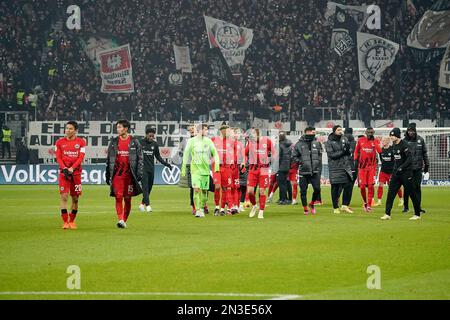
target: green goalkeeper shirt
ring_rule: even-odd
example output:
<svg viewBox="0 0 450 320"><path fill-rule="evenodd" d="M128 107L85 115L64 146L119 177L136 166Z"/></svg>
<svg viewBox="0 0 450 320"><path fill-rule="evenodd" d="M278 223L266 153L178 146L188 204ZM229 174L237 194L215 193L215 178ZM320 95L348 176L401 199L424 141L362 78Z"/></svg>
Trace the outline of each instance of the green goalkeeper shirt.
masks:
<svg viewBox="0 0 450 320"><path fill-rule="evenodd" d="M183 156L182 169L181 174L185 177L187 163L190 161L190 165L191 175L210 175L211 156L214 157L215 168L214 169L215 172L219 171L219 166L220 160L216 149L211 139L207 137L201 136L196 136L188 140Z"/></svg>

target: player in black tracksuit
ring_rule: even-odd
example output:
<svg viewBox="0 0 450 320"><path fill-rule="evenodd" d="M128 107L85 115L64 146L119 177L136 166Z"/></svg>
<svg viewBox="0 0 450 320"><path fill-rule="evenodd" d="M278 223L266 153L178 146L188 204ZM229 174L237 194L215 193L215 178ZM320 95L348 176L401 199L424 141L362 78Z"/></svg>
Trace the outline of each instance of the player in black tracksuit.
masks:
<svg viewBox="0 0 450 320"><path fill-rule="evenodd" d="M152 210L150 206L150 194L153 186L154 178L154 160L155 158L163 165L172 170L172 165L162 159L159 150L159 146L155 139L155 129L149 127L146 131L146 137L140 141L142 147L144 164L144 169L142 181L143 193L143 197L141 205L139 207L141 211L147 210L147 212L151 212Z"/></svg>
<svg viewBox="0 0 450 320"><path fill-rule="evenodd" d="M393 171L389 185L388 194L386 202L385 215L380 219L385 220L390 220L391 211L395 197L400 187L403 185L405 192L408 190L414 206L415 215L409 220L415 220L420 219L420 205L415 187L412 183L412 155L409 149L408 143L401 139L401 132L399 128L395 128L390 132L390 136L393 142L394 166Z"/></svg>
<svg viewBox="0 0 450 320"><path fill-rule="evenodd" d="M412 156L412 181L417 192L421 209L421 214L426 212L422 209L421 200L421 188L422 176L423 172L426 173L429 171L429 161L428 156L427 147L424 140L421 136L417 135L416 127L416 123L410 123L405 134L404 140L408 143ZM403 212L409 212L409 194L405 189L404 202L404 208Z"/></svg>

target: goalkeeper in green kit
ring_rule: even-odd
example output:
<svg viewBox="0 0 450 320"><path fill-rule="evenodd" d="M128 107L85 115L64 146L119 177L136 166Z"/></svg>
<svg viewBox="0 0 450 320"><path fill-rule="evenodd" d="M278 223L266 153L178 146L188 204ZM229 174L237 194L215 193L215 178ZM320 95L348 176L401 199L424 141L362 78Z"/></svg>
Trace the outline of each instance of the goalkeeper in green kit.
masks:
<svg viewBox="0 0 450 320"><path fill-rule="evenodd" d="M194 190L194 198L195 206L197 209L195 217L205 217L204 209L207 199L207 193L209 189L210 177L210 171L211 157L214 157L214 172L218 172L220 160L216 149L211 139L207 137L208 127L206 124L199 124L195 126L195 136L188 140L186 147L183 154L183 158L181 174L184 178L186 174L186 165L188 161L190 161L190 165L192 186Z"/></svg>

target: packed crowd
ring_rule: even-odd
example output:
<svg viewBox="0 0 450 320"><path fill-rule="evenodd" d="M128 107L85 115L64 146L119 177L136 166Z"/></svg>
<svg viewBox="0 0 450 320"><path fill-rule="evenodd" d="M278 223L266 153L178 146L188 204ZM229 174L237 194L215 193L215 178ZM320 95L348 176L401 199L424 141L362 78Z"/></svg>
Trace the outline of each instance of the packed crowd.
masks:
<svg viewBox="0 0 450 320"><path fill-rule="evenodd" d="M329 49L332 27L324 18L327 0L313 0L291 1L222 0L172 1L168 0L94 1L39 0L23 1L0 2L0 72L3 76L0 98L0 110L30 110L30 119L45 120L89 119L94 120L129 118L148 120L196 120L211 117L215 120L228 120L229 114L235 113L243 119L249 119L251 115L274 119L273 105L282 105L281 118L300 120L318 108L337 108L337 115L349 114L352 119L418 118L437 119L450 118L450 92L437 86L439 58L428 64L418 64L406 46L406 38L414 25L428 7L429 1L415 0L416 13L409 12L400 6L398 0L376 0L382 9L384 29L371 32L400 43L401 47L395 63L385 73L382 80L369 91L359 90L356 52L339 57ZM254 29L253 43L247 51L245 63L241 68L240 85L236 91L212 80L204 57L209 46L203 18L203 14ZM83 50L81 41L92 35L108 35L121 44L130 43L135 87L133 94L100 94L101 79L98 71ZM184 73L182 87L170 86L167 76L175 70L173 43L189 46L193 69L192 74ZM81 30L68 30L64 24L67 18L66 7L77 3L81 9ZM273 88L292 86L291 97L275 97ZM24 105L17 105L17 92L24 92ZM338 2L346 4L361 4L355 0ZM60 28L54 28L59 20Z"/></svg>

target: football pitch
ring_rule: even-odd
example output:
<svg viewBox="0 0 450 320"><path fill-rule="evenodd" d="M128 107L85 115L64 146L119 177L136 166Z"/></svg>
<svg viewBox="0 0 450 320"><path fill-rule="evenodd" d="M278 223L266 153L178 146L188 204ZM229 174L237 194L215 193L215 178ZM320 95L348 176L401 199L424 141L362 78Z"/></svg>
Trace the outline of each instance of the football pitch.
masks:
<svg viewBox="0 0 450 320"><path fill-rule="evenodd" d="M450 299L450 188L423 188L423 205L427 212L420 221L408 221L411 214L403 214L395 202L391 221L380 221L385 203L369 215L362 211L359 191L355 188L352 206L356 213L334 215L331 208L330 191L326 186L322 190L323 206L317 208L317 216L303 216L302 206L279 206L273 203L266 207L264 220L248 217L249 209L236 216L215 216L211 213L202 219L192 217L189 205L188 190L174 186L155 186L151 196L153 213L140 213L137 208L141 198L134 198L127 229L117 229L114 199L109 197L108 186L85 186L80 201L77 230L62 230L57 186L0 186L0 299ZM368 289L368 277L379 276L381 289ZM379 273L368 272L369 265L379 267ZM71 289L76 282L79 278L80 288ZM213 198L210 194L209 205L213 208Z"/></svg>

